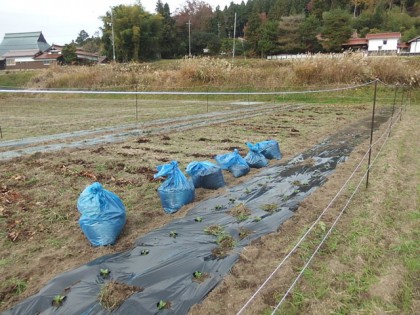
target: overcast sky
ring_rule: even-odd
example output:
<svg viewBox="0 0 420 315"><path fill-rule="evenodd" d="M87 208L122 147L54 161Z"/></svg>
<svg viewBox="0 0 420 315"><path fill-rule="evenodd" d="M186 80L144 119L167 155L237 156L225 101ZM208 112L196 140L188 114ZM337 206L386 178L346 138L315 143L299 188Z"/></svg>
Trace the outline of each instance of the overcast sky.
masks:
<svg viewBox="0 0 420 315"><path fill-rule="evenodd" d="M49 44L66 44L76 39L80 31L85 30L91 37L103 25L99 17L103 15L109 10L110 6L116 6L122 4L135 4L136 0L76 0L68 1L44 0L40 1L24 0L2 0L0 6L0 41L2 41L5 33L41 31ZM219 4L223 10L225 5L229 5L232 2L241 4L241 0L206 0L214 8ZM163 0L162 3L168 3L172 14L177 9L183 6L186 0ZM146 11L153 13L156 5L156 0L142 0L141 2Z"/></svg>

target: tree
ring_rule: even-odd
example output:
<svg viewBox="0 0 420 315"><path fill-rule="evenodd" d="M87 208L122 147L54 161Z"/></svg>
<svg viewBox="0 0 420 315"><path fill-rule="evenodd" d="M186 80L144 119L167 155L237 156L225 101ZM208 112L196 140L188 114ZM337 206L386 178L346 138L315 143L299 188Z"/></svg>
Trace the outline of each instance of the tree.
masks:
<svg viewBox="0 0 420 315"><path fill-rule="evenodd" d="M281 18L278 31L279 35L277 42L280 52L285 53L298 53L305 49L305 45L303 41L300 26L305 21L305 17L302 13L301 15L285 16Z"/></svg>
<svg viewBox="0 0 420 315"><path fill-rule="evenodd" d="M89 37L89 35L85 30L81 30L79 33L79 34L75 41L79 46L82 46Z"/></svg>
<svg viewBox="0 0 420 315"><path fill-rule="evenodd" d="M273 54L277 53L278 49L276 45L276 43L278 36L278 22L276 21L268 21L262 25L259 31L260 33L260 38L258 42L258 48L261 53L261 54L262 59L265 55L269 54Z"/></svg>
<svg viewBox="0 0 420 315"><path fill-rule="evenodd" d="M176 30L175 21L171 16L169 5L167 3L163 4L160 0L157 1L156 7L156 11L162 18L162 23L160 45L160 52L162 58L173 58L177 56L178 52L177 48L179 45L179 40L177 36Z"/></svg>
<svg viewBox="0 0 420 315"><path fill-rule="evenodd" d="M351 15L347 12L340 9L336 9L323 13L323 24L322 35L323 39L322 44L323 48L327 51L333 52L337 52L341 50L342 46L341 45L349 39L352 33L352 29L350 25Z"/></svg>
<svg viewBox="0 0 420 315"><path fill-rule="evenodd" d="M322 49L322 47L319 42L317 36L319 34L321 27L321 21L314 15L310 15L300 24L299 29L300 36L304 51L313 53L318 52Z"/></svg>
<svg viewBox="0 0 420 315"><path fill-rule="evenodd" d="M74 64L77 60L77 52L76 54L77 49L76 44L72 42L73 43L67 44L63 47L62 52L63 59L65 64Z"/></svg>
<svg viewBox="0 0 420 315"><path fill-rule="evenodd" d="M112 8L112 20L111 22L111 12L107 12L106 16L102 17L104 25L102 29L104 35L103 40L104 47L108 57L112 57L112 22L115 36L114 41L117 60L125 62L130 61L136 61L144 59L154 59L160 57L160 45L162 16L160 15L153 15L145 11L140 4L127 6L121 5Z"/></svg>

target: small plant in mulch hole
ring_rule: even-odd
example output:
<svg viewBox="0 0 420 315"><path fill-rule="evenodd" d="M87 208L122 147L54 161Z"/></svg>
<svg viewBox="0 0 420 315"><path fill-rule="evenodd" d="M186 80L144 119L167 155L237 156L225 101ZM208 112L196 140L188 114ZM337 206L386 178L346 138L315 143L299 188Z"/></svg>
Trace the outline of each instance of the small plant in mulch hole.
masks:
<svg viewBox="0 0 420 315"><path fill-rule="evenodd" d="M215 236L217 236L223 233L224 232L223 228L219 225L211 225L207 227L204 230L205 233Z"/></svg>
<svg viewBox="0 0 420 315"><path fill-rule="evenodd" d="M274 203L270 203L272 204L265 204L261 206L261 208L262 210L267 212L272 213L276 211L277 211L278 207L278 205Z"/></svg>
<svg viewBox="0 0 420 315"><path fill-rule="evenodd" d="M248 188L246 188L245 191L246 194L250 194L251 192L252 191Z"/></svg>
<svg viewBox="0 0 420 315"><path fill-rule="evenodd" d="M57 294L59 295L55 295L52 301L52 305L56 307L60 307L63 303L65 301L66 297L65 295Z"/></svg>
<svg viewBox="0 0 420 315"><path fill-rule="evenodd" d="M142 292L144 289L140 287L134 286L129 285L115 281L111 281L102 286L98 298L101 305L107 310L112 311L116 309L123 303L132 295L138 292Z"/></svg>
<svg viewBox="0 0 420 315"><path fill-rule="evenodd" d="M170 231L169 236L173 238L176 238L178 235L179 234L175 231Z"/></svg>
<svg viewBox="0 0 420 315"><path fill-rule="evenodd" d="M199 271L195 271L194 273L193 271L193 281L201 283L205 281L205 279L209 278L211 276L207 273L204 273Z"/></svg>
<svg viewBox="0 0 420 315"><path fill-rule="evenodd" d="M221 233L223 234L218 235L217 240L216 242L219 246L211 250L212 255L216 257L217 258L222 258L226 256L229 252L235 245L236 243L233 237L230 235L226 233Z"/></svg>
<svg viewBox="0 0 420 315"><path fill-rule="evenodd" d="M195 218L194 221L197 222L202 222L203 220L203 218L199 216Z"/></svg>
<svg viewBox="0 0 420 315"><path fill-rule="evenodd" d="M223 209L223 206L219 205L216 205L215 208L215 210L219 210Z"/></svg>
<svg viewBox="0 0 420 315"><path fill-rule="evenodd" d="M251 220L254 222L258 222L262 220L262 218L258 216L256 217L255 217Z"/></svg>
<svg viewBox="0 0 420 315"><path fill-rule="evenodd" d="M106 268L102 269L101 267L100 272L100 276L103 278L108 278L110 275L111 271L108 269Z"/></svg>
<svg viewBox="0 0 420 315"><path fill-rule="evenodd" d="M241 240L245 238L252 233L252 231L246 228L242 227L239 230L239 237Z"/></svg>
<svg viewBox="0 0 420 315"><path fill-rule="evenodd" d="M145 249L141 251L140 254L143 255L148 255L149 254L149 250Z"/></svg>
<svg viewBox="0 0 420 315"><path fill-rule="evenodd" d="M235 203L236 199L234 198L229 198L229 203L231 204Z"/></svg>
<svg viewBox="0 0 420 315"><path fill-rule="evenodd" d="M238 222L244 221L248 219L251 213L251 211L242 203L241 203L231 209L228 213L229 214L237 219Z"/></svg>
<svg viewBox="0 0 420 315"><path fill-rule="evenodd" d="M169 301L159 300L161 301L157 302L156 307L157 305L158 310L169 309L171 307L171 303Z"/></svg>

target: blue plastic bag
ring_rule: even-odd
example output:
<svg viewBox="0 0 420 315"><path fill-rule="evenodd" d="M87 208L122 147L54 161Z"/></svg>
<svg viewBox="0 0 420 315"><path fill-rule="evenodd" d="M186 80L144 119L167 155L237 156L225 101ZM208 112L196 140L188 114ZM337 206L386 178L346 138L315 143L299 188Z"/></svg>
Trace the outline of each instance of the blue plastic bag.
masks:
<svg viewBox="0 0 420 315"><path fill-rule="evenodd" d="M174 213L178 211L181 207L193 201L195 197L195 189L193 183L187 179L178 166L178 161L173 161L169 164L157 166L158 173L154 175L154 179L161 177L167 177L167 178L158 189L158 192L161 202L163 208L166 213Z"/></svg>
<svg viewBox="0 0 420 315"><path fill-rule="evenodd" d="M115 194L103 188L101 184L97 182L95 182L84 189L80 195L77 202L77 207L82 216L79 219L79 224L85 235L93 246L102 246L114 244L121 232L126 222L126 216L125 207L119 197Z"/></svg>
<svg viewBox="0 0 420 315"><path fill-rule="evenodd" d="M251 143L247 143L248 149L249 147L249 152L245 158L246 161L251 168L260 168L268 166L268 161L265 157L259 150L259 149L258 145L252 145Z"/></svg>
<svg viewBox="0 0 420 315"><path fill-rule="evenodd" d="M195 161L188 164L186 171L191 177L193 181L195 188L199 188L200 187L210 189L217 189L221 187L225 186L225 183L221 168L219 166L207 161L201 162L195 162Z"/></svg>
<svg viewBox="0 0 420 315"><path fill-rule="evenodd" d="M282 156L278 142L274 140L266 140L268 141L263 141L256 144L259 147L259 151L268 159L275 159L279 160L283 157Z"/></svg>
<svg viewBox="0 0 420 315"><path fill-rule="evenodd" d="M215 158L216 161L221 168L222 169L230 171L234 177L238 177L246 175L250 170L250 168L248 164L244 158L240 155L238 150L234 148L234 152L226 154L218 155Z"/></svg>

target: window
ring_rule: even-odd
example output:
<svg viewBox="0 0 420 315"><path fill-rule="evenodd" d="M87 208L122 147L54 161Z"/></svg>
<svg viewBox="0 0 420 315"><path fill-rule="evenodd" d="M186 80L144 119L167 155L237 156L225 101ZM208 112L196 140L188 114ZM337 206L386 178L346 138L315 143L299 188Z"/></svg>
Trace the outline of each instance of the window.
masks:
<svg viewBox="0 0 420 315"><path fill-rule="evenodd" d="M383 45L386 45L387 44L387 40L383 40Z"/></svg>
<svg viewBox="0 0 420 315"><path fill-rule="evenodd" d="M43 65L47 66L51 64L51 60L44 60L43 63Z"/></svg>
<svg viewBox="0 0 420 315"><path fill-rule="evenodd" d="M6 65L8 66L12 66L16 65L15 59L13 58L6 58Z"/></svg>
<svg viewBox="0 0 420 315"><path fill-rule="evenodd" d="M382 50L382 46L378 46L378 51L381 51Z"/></svg>

